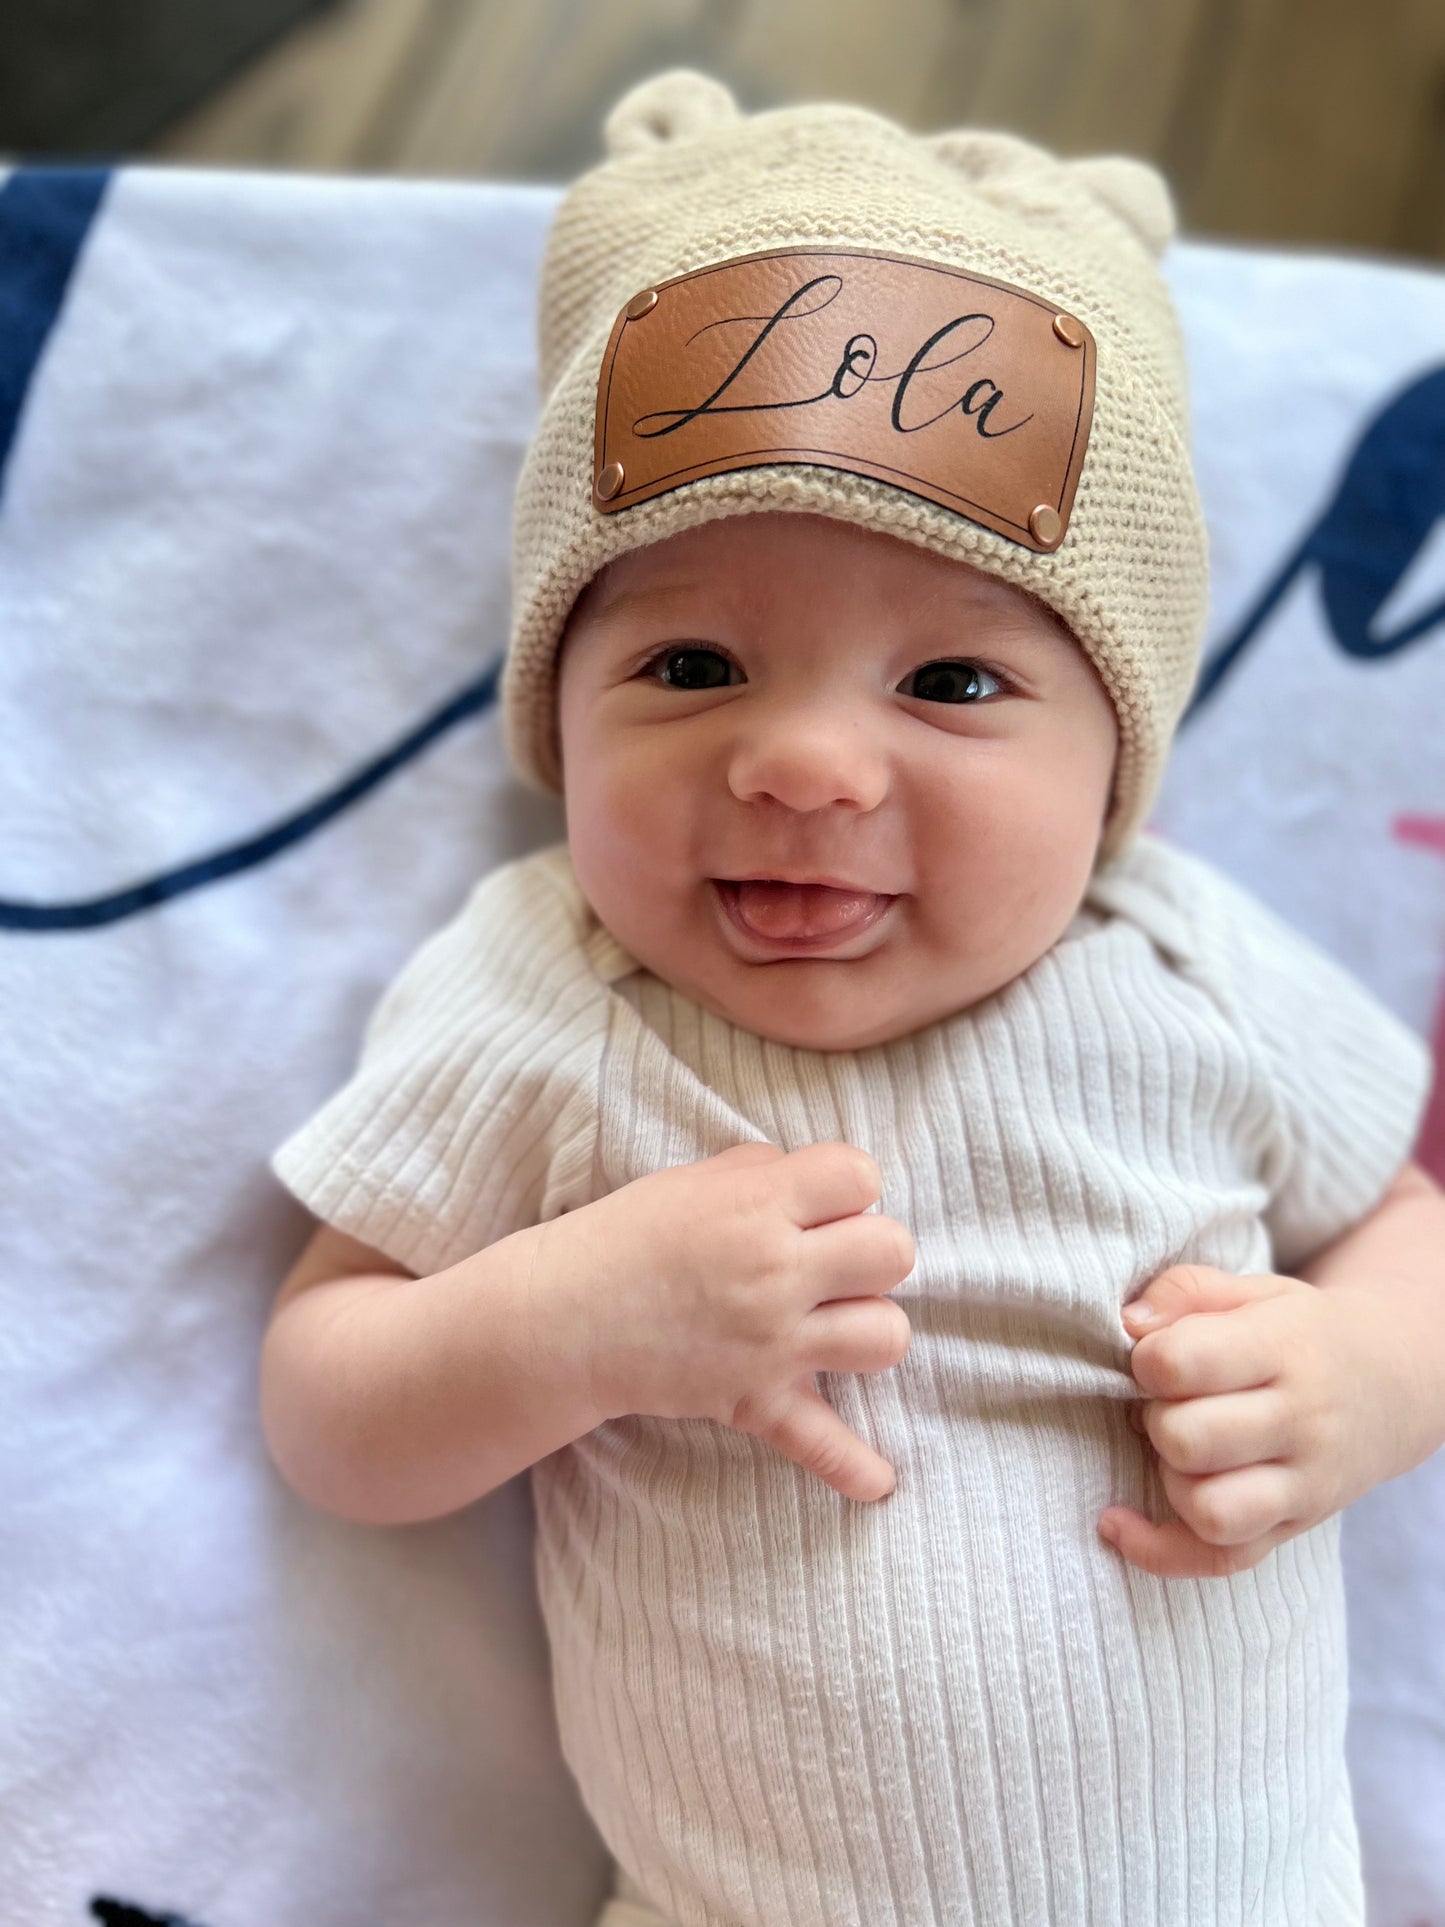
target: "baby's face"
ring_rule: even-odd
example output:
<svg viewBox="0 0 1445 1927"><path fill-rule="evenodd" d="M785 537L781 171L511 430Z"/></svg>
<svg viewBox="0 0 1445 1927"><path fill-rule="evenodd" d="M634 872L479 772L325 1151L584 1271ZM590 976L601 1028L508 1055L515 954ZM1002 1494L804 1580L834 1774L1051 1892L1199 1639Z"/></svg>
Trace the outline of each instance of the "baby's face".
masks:
<svg viewBox="0 0 1445 1927"><path fill-rule="evenodd" d="M1118 735L1113 707L1090 662L1057 618L1019 589L901 540L812 515L778 511L718 520L616 559L578 600L562 644L559 701L567 832L577 880L601 921L646 968L707 1009L763 1037L813 1050L860 1049L910 1033L991 995L1044 955L1071 921L1087 886L1106 814Z"/></svg>

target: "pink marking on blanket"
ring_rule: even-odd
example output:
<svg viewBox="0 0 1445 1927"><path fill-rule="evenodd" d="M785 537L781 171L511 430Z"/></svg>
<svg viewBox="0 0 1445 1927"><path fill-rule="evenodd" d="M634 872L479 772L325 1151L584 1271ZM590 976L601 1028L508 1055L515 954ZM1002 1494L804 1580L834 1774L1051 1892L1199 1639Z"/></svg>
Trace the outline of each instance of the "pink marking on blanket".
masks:
<svg viewBox="0 0 1445 1927"><path fill-rule="evenodd" d="M1436 1067L1435 1081L1415 1152L1416 1159L1438 1182L1445 1183L1445 981L1442 982L1437 1005L1432 1038ZM1445 859L1445 817L1401 816L1394 821L1394 832L1401 841L1428 849Z"/></svg>

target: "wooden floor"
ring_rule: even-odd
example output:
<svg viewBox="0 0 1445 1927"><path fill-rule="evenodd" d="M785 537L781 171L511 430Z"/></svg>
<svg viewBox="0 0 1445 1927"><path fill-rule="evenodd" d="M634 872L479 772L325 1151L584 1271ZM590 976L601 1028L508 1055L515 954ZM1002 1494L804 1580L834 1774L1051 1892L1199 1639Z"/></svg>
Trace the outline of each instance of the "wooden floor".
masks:
<svg viewBox="0 0 1445 1927"><path fill-rule="evenodd" d="M727 81L748 108L819 98L858 100L923 131L970 123L1010 128L1069 153L1116 151L1146 155L1166 169L1191 232L1445 259L1445 0L379 0L346 0L314 25L300 29L171 133L154 152L165 159L361 172L563 180L598 157L600 119L630 82L670 64L695 65Z"/></svg>

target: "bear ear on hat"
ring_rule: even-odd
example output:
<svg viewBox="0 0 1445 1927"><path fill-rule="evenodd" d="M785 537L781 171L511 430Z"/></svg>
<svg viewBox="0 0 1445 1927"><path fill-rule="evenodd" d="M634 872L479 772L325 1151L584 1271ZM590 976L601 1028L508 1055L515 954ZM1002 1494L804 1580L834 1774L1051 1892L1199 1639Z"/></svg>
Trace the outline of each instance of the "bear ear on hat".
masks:
<svg viewBox="0 0 1445 1927"><path fill-rule="evenodd" d="M1065 161L1020 136L989 130L964 128L931 136L928 143L936 154L960 172L980 196L1009 211L1067 218L1070 206L1070 185L1082 188L1119 221L1157 258L1176 233L1176 217L1168 186L1157 170L1145 162L1120 155Z"/></svg>
<svg viewBox="0 0 1445 1927"><path fill-rule="evenodd" d="M743 118L731 91L719 81L690 69L673 69L639 83L618 101L605 122L604 132L607 154L613 158L636 154L695 137L710 128Z"/></svg>
<svg viewBox="0 0 1445 1927"><path fill-rule="evenodd" d="M935 155L963 177L972 193L1008 214L1061 222L1068 219L1070 198L1065 168L1054 155L1023 137L993 130L964 128L929 136L926 143Z"/></svg>
<svg viewBox="0 0 1445 1927"><path fill-rule="evenodd" d="M988 129L962 128L927 136L927 143L938 156L948 162L974 184L1001 184L1055 165L1053 157L1035 144L1020 136Z"/></svg>
<svg viewBox="0 0 1445 1927"><path fill-rule="evenodd" d="M1071 172L1158 257L1174 236L1177 224L1172 197L1163 176L1146 162L1122 156L1111 156L1078 160L1070 163Z"/></svg>

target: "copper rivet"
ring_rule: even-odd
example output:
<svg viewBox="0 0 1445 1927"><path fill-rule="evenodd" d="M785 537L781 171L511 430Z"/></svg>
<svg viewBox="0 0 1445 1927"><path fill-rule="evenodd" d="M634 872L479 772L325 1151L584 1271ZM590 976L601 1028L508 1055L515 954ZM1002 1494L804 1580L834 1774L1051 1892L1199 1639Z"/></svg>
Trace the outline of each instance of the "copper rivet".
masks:
<svg viewBox="0 0 1445 1927"><path fill-rule="evenodd" d="M595 487L597 495L604 500L610 500L621 489L624 477L624 471L621 463L614 461L609 463L601 470L596 479Z"/></svg>
<svg viewBox="0 0 1445 1927"><path fill-rule="evenodd" d="M1083 327L1074 316L1064 314L1056 314L1053 319L1053 331L1062 342L1071 348L1077 349L1083 346L1085 337Z"/></svg>
<svg viewBox="0 0 1445 1927"><path fill-rule="evenodd" d="M626 306L626 314L629 319L636 320L647 314L658 302L658 292L654 289L642 292L633 297Z"/></svg>
<svg viewBox="0 0 1445 1927"><path fill-rule="evenodd" d="M1062 528L1061 518L1054 508L1046 504L1040 504L1032 510L1029 517L1029 527L1036 540L1043 544L1052 544L1058 539Z"/></svg>

